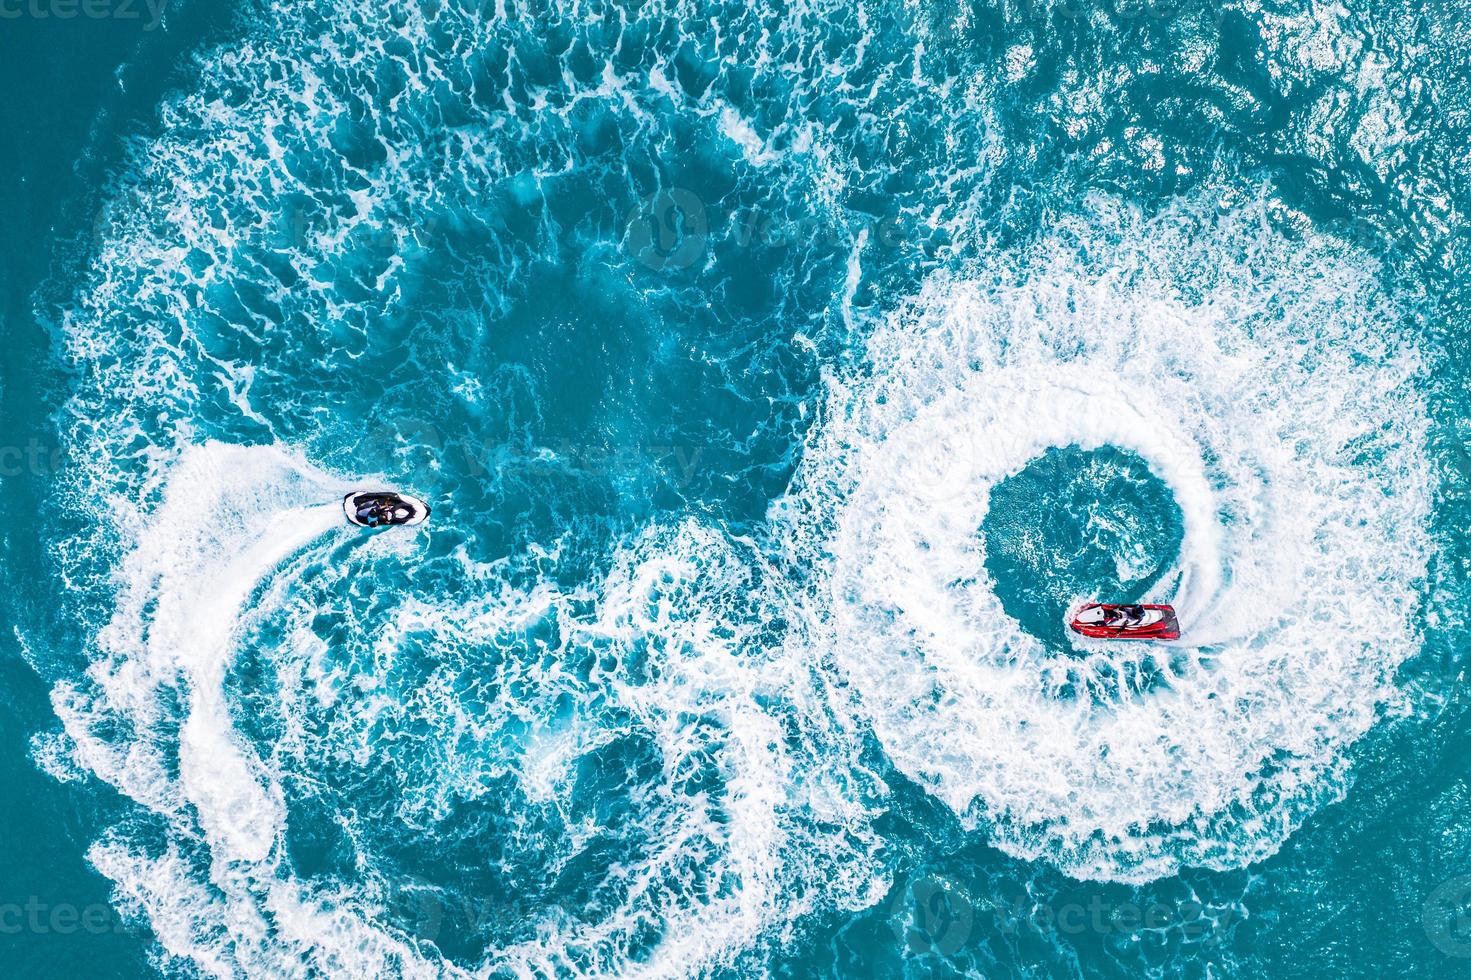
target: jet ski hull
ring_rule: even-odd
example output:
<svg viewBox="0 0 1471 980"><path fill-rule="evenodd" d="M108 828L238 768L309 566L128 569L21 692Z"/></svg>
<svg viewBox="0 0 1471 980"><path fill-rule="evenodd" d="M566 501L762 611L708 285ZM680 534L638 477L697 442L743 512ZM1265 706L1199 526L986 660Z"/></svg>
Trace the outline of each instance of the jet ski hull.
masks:
<svg viewBox="0 0 1471 980"><path fill-rule="evenodd" d="M1102 621L1103 615L1129 608L1123 605L1093 603L1084 606L1076 613L1069 625L1073 631L1090 638L1120 640L1128 639L1143 640L1175 640L1179 638L1180 630L1173 606L1161 604L1145 604L1140 606L1146 613L1146 621L1135 625L1109 625Z"/></svg>
<svg viewBox="0 0 1471 980"><path fill-rule="evenodd" d="M431 511L425 502L411 495L399 492L375 490L371 491L358 491L345 495L343 502L344 514L349 522L360 527L416 526L426 521ZM379 517L367 516L374 508L382 510L383 516Z"/></svg>

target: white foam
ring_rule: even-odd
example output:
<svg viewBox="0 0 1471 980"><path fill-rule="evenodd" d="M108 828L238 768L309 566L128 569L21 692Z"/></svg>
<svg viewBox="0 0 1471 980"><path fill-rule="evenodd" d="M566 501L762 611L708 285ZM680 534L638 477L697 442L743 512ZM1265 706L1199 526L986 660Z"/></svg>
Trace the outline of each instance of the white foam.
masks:
<svg viewBox="0 0 1471 980"><path fill-rule="evenodd" d="M719 125L722 133L738 146L746 161L753 166L764 167L780 160L782 154L770 148L765 140L760 137L750 122L744 118L733 108L727 106L720 112Z"/></svg>
<svg viewBox="0 0 1471 980"><path fill-rule="evenodd" d="M757 699L789 688L754 639L764 622L748 613L753 597L750 558L719 534L689 521L671 530L653 530L628 545L598 593L597 613L579 627L576 642L605 646L611 642L619 657L602 669L598 684L654 738L665 766L664 807L645 815L648 854L638 866L622 870L636 882L630 904L615 917L597 922L577 922L559 914L548 919L535 941L499 951L494 961L527 976L566 971L673 977L705 972L751 948L769 929L802 913L812 900L804 894L825 854L808 840L794 815L804 808L799 771L813 764L806 752L792 753L778 720ZM719 757L724 787L723 800L686 795L676 782L690 761L710 752ZM656 914L664 938L646 956L630 957L641 920ZM542 778L540 764L527 773L536 789L566 794L571 786ZM834 881L826 900L858 904L861 900ZM635 647L644 649L640 678L630 677ZM714 867L701 870L691 859L699 853L718 858ZM460 637L475 633L462 627L455 629Z"/></svg>
<svg viewBox="0 0 1471 980"><path fill-rule="evenodd" d="M597 588L567 594L544 582L524 592L503 583L504 566L464 566L480 593L469 601L400 596L387 620L355 622L346 647L322 644L309 627L319 607L296 583L307 564L329 581L347 572L315 561L342 521L339 496L348 486L278 448L210 444L186 450L170 470L161 501L120 566L120 600L86 684L59 686L53 700L81 764L168 819L175 831L162 858L116 834L91 850L92 863L117 883L119 902L146 914L166 952L213 974L294 975L304 962L333 975L544 975L552 973L683 976L729 962L808 906L818 859L796 816L811 792L832 824L860 819L814 770L812 758L789 747L779 720L757 700L788 688L801 698L801 674L773 670L756 638L765 621L748 607L774 598L752 585L750 555L721 535L692 523L631 540ZM491 947L478 965L450 964L429 944L410 942L383 912L374 874L332 890L284 876L279 846L287 832L281 781L289 770L313 775L325 755L343 754L360 765L382 749L365 738L407 712L438 748L436 768L418 774L398 804L407 829L441 820L457 802L484 794L488 775L516 779L530 803L564 815L577 809L578 780L569 775L579 760L621 736L652 740L662 768L638 813L646 837L636 863L606 870L628 893L613 915L588 917L557 907L542 910L520 930L536 937ZM269 761L257 758L237 731L225 697L225 677L249 619L281 622L288 642L272 650L282 730ZM488 648L504 650L494 701L460 704L460 694ZM399 700L388 684L405 649L424 649L438 668ZM515 640L554 620L562 650L520 649ZM862 901L844 887L872 889L871 879L848 872L829 885L823 901ZM562 666L582 649L609 650L590 682ZM720 794L684 788L697 768L719 765ZM372 561L413 535L382 535L359 546ZM568 828L572 854L607 830L573 823ZM324 704L348 720L322 736L312 713ZM349 649L372 650L355 671L343 673ZM335 690L346 682L363 695L339 706ZM568 704L592 704L598 713L562 718ZM113 736L120 722L132 733L125 751ZM533 735L509 740L501 733L528 725ZM655 922L662 938L649 947L647 933Z"/></svg>
<svg viewBox="0 0 1471 980"><path fill-rule="evenodd" d="M1334 792L1343 749L1369 725L1394 665L1414 647L1405 612L1424 551L1423 405L1401 389L1413 374L1368 266L1317 242L1303 249L1241 219L1143 223L1124 213L1075 221L1035 251L996 258L961 280L937 279L872 337L869 363L836 383L776 540L815 573L817 586L794 596L755 547L694 523L648 532L620 549L613 571L577 592L509 585L499 569L462 563L481 596L400 601L386 620L353 622L342 643L371 651L362 670L314 633L296 589L334 481L279 447L196 446L195 426L248 419L271 431L260 389L294 367L294 330L322 328L325 349L360 340L365 304L338 295L335 278L389 235L395 247L366 276L386 312L403 312L422 220L476 210L525 177L518 199L533 207L540 178L594 165L568 141L589 101L652 133L670 107L707 118L751 166L781 171L820 218L849 203L854 141L808 118L831 97L855 99L864 142L941 121L970 165L931 175L940 195L899 197L900 212L961 242L991 196L970 192L1009 150L970 137L994 123L987 78L930 80L945 62L916 41L911 60L864 53L872 33L861 9L856 45L828 44L841 3L768 11L718 40L720 56L791 88L783 120L755 116L718 87L688 97L659 44L651 67L608 57L597 78L578 79L565 61L557 98L537 87L482 103L478 54L519 39L501 29L545 11L442 7L385 19L372 5L289 3L210 60L193 93L165 104L160 136L139 147L117 196L119 222L63 328L83 386L71 408L82 504L107 527L67 568L108 564L106 548L119 546L118 605L86 682L59 684L53 699L68 736L36 746L37 760L65 778L61 752L167 819L172 835L163 856L118 837L95 846L91 860L149 920L167 952L213 975L669 975L719 971L811 909L871 904L885 887L867 801L886 789L861 750L870 725L897 766L1015 854L1045 858L1076 874L1140 879L1189 863L1236 865L1274 849L1313 802ZM401 812L428 822L496 777L511 777L532 806L569 810L577 763L622 733L652 740L663 765L638 813L652 843L634 863L608 870L630 889L606 917L542 909L480 963L458 966L401 934L371 875L334 891L284 878L282 770L333 750L371 759L372 738L322 745L308 729L327 708L372 727L404 709L384 689L401 649L420 641L442 659L546 621L564 646L508 663L506 677L544 695L460 705L448 665L412 694L443 738L445 766L406 788ZM1134 447L1169 485L1187 520L1179 566L1159 591L1187 615L1184 654L1165 688L1121 698L1062 699L1061 686L1079 676L1097 692L1126 655L1105 647L1063 664L997 616L976 534L989 486L1049 444ZM222 698L223 674L252 615L284 620L286 641L272 652L285 734L270 760L255 758ZM342 120L370 123L387 162L364 171L320 151ZM490 298L521 266L491 210L478 285ZM861 330L866 231L858 234L836 311L853 335ZM283 324L230 300L242 283L299 303ZM710 758L719 766L722 799L682 791L680 774ZM1074 136L1098 121L1099 88L1065 92ZM592 691L620 718L556 717L552 706ZM238 359L212 354L211 316L248 341ZM306 200L309 223L277 243L277 207ZM250 267L266 251L297 274L290 290ZM419 547L413 537L384 534L364 548L383 558ZM1381 613L1374 642L1358 645L1342 622ZM358 99L401 71L404 90L378 106ZM586 678L561 668L561 654L600 650ZM501 746L487 735L515 721L534 734ZM763 627L781 620L800 630L777 650ZM460 121L431 146L421 138L448 110ZM1028 71L1032 54L1014 47L1007 64ZM1106 384L1081 364L1119 366ZM570 827L574 849L598 828Z"/></svg>
<svg viewBox="0 0 1471 980"><path fill-rule="evenodd" d="M1222 218L1186 205L1149 222L1100 199L1091 214L1062 223L1033 248L980 264L973 278L937 278L874 332L863 371L834 382L826 426L808 448L801 476L776 513L795 516L796 551L820 569L817 603L831 607L811 644L831 648L887 752L898 767L1013 854L1050 860L1076 876L1143 881L1191 864L1235 867L1271 853L1314 804L1337 793L1344 750L1372 724L1396 666L1417 647L1410 613L1429 549L1424 403L1414 390L1419 358L1394 335L1397 317L1366 260L1321 242L1293 242L1263 226L1252 209ZM1004 614L987 573L981 525L991 488L1051 446L1122 447L1137 452L1172 490L1186 525L1179 561L1150 598L1177 604L1186 635L1163 660L1150 647L1079 643L1079 658L1053 654ZM1165 684L1145 690L1127 680L1147 665L1165 669Z"/></svg>
<svg viewBox="0 0 1471 980"><path fill-rule="evenodd" d="M172 468L160 507L142 523L135 546L121 565L114 618L99 636L99 655L87 672L87 684L61 683L52 695L78 763L168 819L185 841L200 833L211 857L209 879L220 893L204 901L181 861L126 857L127 846L117 840L93 849L93 859L149 916L164 947L214 973L218 959L232 955L220 945L222 928L236 943L259 942L263 915L252 896L273 874L275 848L284 830L284 810L278 783L235 732L223 688L242 614L252 593L284 563L339 526L348 534L339 499L347 486L278 448L208 444L188 450ZM166 872L171 885L157 888L149 883Z"/></svg>
<svg viewBox="0 0 1471 980"><path fill-rule="evenodd" d="M86 771L77 763L73 744L64 732L42 732L34 734L29 742L31 759L39 769L61 784L78 781L85 777Z"/></svg>
<svg viewBox="0 0 1471 980"><path fill-rule="evenodd" d="M224 673L232 658L232 639L241 610L249 595L276 566L342 522L336 484L324 474L314 474L314 490L331 503L293 506L282 502L301 495L300 476L295 487L270 478L290 468L298 475L309 473L305 466L274 450L254 450L211 443L188 453L174 471L163 501L120 571L122 586L113 620L99 638L105 657L94 664L88 674L109 696L109 704L142 728L157 723L159 691L179 689L189 706L180 726L177 758L182 796L193 806L210 842L220 848L221 859L260 861L267 855L282 825L281 802L262 785L258 765L230 734L233 727L223 700ZM62 685L55 699L57 710L78 742L96 743L74 706L75 690ZM140 771L109 772L124 785L139 784L139 799L153 799L159 783L156 758Z"/></svg>

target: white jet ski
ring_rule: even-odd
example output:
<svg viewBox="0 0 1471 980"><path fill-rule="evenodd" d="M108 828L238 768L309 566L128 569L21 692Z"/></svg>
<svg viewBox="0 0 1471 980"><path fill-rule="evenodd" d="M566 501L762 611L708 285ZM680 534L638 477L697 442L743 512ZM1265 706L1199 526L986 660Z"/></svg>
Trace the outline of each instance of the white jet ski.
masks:
<svg viewBox="0 0 1471 980"><path fill-rule="evenodd" d="M420 499L404 493L378 490L374 491L356 491L345 496L343 503L344 512L349 522L362 527L373 528L389 526L417 526L426 520L430 512L429 506Z"/></svg>

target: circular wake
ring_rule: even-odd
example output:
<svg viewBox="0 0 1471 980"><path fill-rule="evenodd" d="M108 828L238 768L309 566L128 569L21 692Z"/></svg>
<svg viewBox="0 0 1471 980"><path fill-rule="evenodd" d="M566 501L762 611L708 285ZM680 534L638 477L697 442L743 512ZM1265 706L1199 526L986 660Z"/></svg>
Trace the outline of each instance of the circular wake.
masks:
<svg viewBox="0 0 1471 980"><path fill-rule="evenodd" d="M64 421L76 464L59 557L89 636L88 671L57 682L52 700L65 731L36 752L61 777L92 773L141 805L88 851L122 907L148 923L170 964L215 975L691 975L755 955L805 913L872 902L871 832L828 781L838 756L787 729L824 727L801 665L772 664L784 615L750 548L717 531L727 513L755 522L782 486L808 368L784 349L792 299L823 304L847 243L781 240L764 226L787 217L790 180L821 169L804 107L830 94L842 102L872 66L836 63L792 92L798 70L868 34L867 16L836 5L732 11L717 39L677 4L638 10L471 4L322 4L304 0L246 11L237 41L204 57L190 91L162 103L160 133L136 144L115 184L90 270L58 317L78 383ZM329 470L424 494L436 512L423 532L364 538L341 522L341 495L356 485ZM688 248L642 234L642 202L669 188L709 215Z"/></svg>
<svg viewBox="0 0 1471 980"><path fill-rule="evenodd" d="M1290 240L1247 207L1222 218L1211 208L1178 208L1150 220L1098 200L1089 214L1065 221L1027 250L985 261L969 277L938 277L873 332L863 367L834 383L825 427L808 447L797 485L777 511L792 515L799 554L830 554L817 580L830 647L893 763L1014 855L1051 860L1074 876L1144 881L1189 865L1237 866L1271 853L1314 805L1340 791L1344 749L1371 725L1397 665L1417 647L1413 612L1429 546L1424 403L1412 392L1422 364L1396 333L1403 320L1365 259L1317 240ZM1056 653L1005 613L988 570L983 524L993 488L1051 449L1070 446L1137 453L1169 488L1184 520L1178 560L1144 596L1176 605L1185 634L1173 647L1078 642L1080 658Z"/></svg>
<svg viewBox="0 0 1471 980"><path fill-rule="evenodd" d="M1027 631L1060 651L1071 649L1066 614L1079 595L1109 596L1114 602L1136 601L1177 562L1180 540L1180 513L1167 486L1152 474L1139 456L1115 450L1085 451L1072 447L1052 450L993 487L983 527L988 571L1003 609Z"/></svg>

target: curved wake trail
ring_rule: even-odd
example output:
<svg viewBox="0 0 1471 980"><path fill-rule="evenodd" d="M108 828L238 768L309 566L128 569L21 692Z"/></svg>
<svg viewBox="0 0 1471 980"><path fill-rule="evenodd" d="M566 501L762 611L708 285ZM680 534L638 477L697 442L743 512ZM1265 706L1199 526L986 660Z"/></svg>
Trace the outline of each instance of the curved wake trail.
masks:
<svg viewBox="0 0 1471 980"><path fill-rule="evenodd" d="M184 820L182 804L189 803L222 860L264 860L280 832L283 806L261 785L261 764L236 739L223 689L248 599L280 566L342 524L338 484L274 452L207 443L177 464L162 503L140 534L137 546L124 563L117 612L99 638L105 657L89 669L89 677L123 713L140 738L124 749L99 736L79 688L60 684L53 698L68 732L85 756L98 761L117 753L98 773L141 801L161 809L159 775L177 763L178 787L163 813ZM157 719L160 697L174 690L186 705L175 745L145 736L146 727ZM292 503L314 494L332 503Z"/></svg>
<svg viewBox="0 0 1471 980"><path fill-rule="evenodd" d="M116 882L118 899L145 914L166 950L216 973L297 974L305 962L330 972L424 976L617 972L653 976L685 976L754 946L774 923L794 917L809 899L781 894L794 880L814 878L838 855L808 852L808 831L796 817L808 796L825 799L826 818L863 834L860 815L833 804L832 773L814 758L821 746L785 746L778 719L760 706L766 697L810 698L800 675L772 663L755 640L765 619L751 604L770 601L731 542L693 524L631 540L596 593L491 588L460 602L403 591L394 596L395 611L372 631L325 644L311 633L336 603L314 590L348 593L364 583L343 549L324 562L322 541L353 535L370 564L413 548L417 535L393 531L371 536L345 526L339 501L346 485L278 448L207 444L185 451L170 471L161 502L121 565L123 589L85 684L59 683L52 696L76 761L163 817L174 830L162 855L135 828L120 827L90 850L91 862ZM415 813L407 801L424 793L430 811L447 805L440 793L472 803L494 784L499 795L484 801L505 826L476 832L476 849L506 847L531 822L546 834L529 841L555 879L626 832L632 845L614 850L586 921L547 907L474 964L454 964L415 940L375 868L356 882L314 880L293 866L293 823L327 800L298 794L381 767L409 766L420 747L442 756L403 787L396 830L433 817ZM274 684L275 744L263 744L229 674L249 650ZM849 867L830 876L826 902L871 888L865 873ZM601 808L641 813L627 828L587 826L587 814ZM550 631L562 636L555 649L505 649ZM263 648L251 624L284 626L285 638ZM457 910L453 894L433 898L436 919ZM373 652L345 668L359 642ZM486 683L495 700L472 703ZM388 693L422 670L396 697ZM487 682L486 660L501 672Z"/></svg>
<svg viewBox="0 0 1471 980"><path fill-rule="evenodd" d="M261 539L207 574L194 576L179 568L159 580L159 597L149 633L150 658L173 657L180 662L189 687L189 709L180 732L179 761L183 793L201 817L209 842L230 859L257 861L265 859L284 826L281 802L262 791L257 764L229 734L233 727L224 698L223 685L242 608L254 589L283 562L342 523L340 503L286 509L270 515L257 526Z"/></svg>
<svg viewBox="0 0 1471 980"><path fill-rule="evenodd" d="M1273 853L1309 811L1342 792L1345 754L1394 695L1393 672L1419 645L1414 612L1430 551L1426 405L1416 382L1424 361L1397 333L1406 314L1379 286L1372 263L1327 241L1271 239L1249 215L1219 217L1187 203L1148 220L1101 200L1022 253L979 263L972 277L938 277L873 332L862 371L835 381L824 428L807 448L797 485L776 513L793 523L796 560L816 569L814 606L825 611L810 644L831 650L894 765L1015 856L1051 861L1073 876L1145 882L1190 866L1238 867ZM986 566L985 520L991 489L1052 447L1119 447L1138 453L1173 492L1186 526L1178 561L1145 598L1177 603L1185 632L1177 645L1075 641L1071 652L1053 650L1005 614Z"/></svg>

